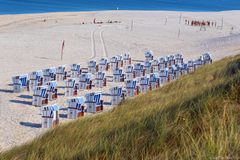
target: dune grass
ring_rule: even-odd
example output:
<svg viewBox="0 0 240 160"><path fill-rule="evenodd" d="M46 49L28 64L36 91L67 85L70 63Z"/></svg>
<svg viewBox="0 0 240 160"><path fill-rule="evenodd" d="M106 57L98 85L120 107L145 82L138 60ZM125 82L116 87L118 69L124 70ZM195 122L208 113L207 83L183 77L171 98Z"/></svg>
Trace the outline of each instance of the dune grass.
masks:
<svg viewBox="0 0 240 160"><path fill-rule="evenodd" d="M32 159L36 160L41 159L78 159L76 160L88 159L160 159L240 159L240 64L240 56L236 56L227 58L201 68L194 73L185 76L161 88L129 100L125 101L110 112L91 117L83 118L58 127L51 130L42 136L27 144L10 150L0 154L0 159Z"/></svg>

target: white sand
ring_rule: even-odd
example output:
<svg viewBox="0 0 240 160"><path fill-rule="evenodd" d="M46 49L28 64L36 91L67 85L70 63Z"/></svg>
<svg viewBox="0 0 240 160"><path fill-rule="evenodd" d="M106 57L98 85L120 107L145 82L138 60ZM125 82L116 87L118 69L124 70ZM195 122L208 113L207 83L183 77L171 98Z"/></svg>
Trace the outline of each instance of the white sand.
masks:
<svg viewBox="0 0 240 160"><path fill-rule="evenodd" d="M133 58L143 59L143 53L146 49L150 49L154 52L156 57L182 52L186 60L196 58L205 51L209 51L212 53L214 60L238 53L240 50L240 18L240 11L207 13L197 13L183 12L181 22L179 25L180 12L151 12L109 11L107 12L71 13L55 13L43 14L21 15L6 15L0 16L0 111L0 150L4 150L17 145L27 142L46 130L39 128L41 121L40 109L31 106L31 94L26 92L19 94L11 93L12 86L10 86L12 76L62 64L80 63L85 66L88 59L93 58L98 59L102 57L109 57L126 52L130 52ZM190 19L205 20L211 20L216 21L220 26L223 17L223 29L209 28L205 31L200 31L200 27L193 27L184 25L184 21L186 17ZM115 20L122 22L118 24L107 24L97 25L92 23L94 16L99 21ZM60 53L61 45L63 38L65 41L64 60L60 61ZM64 105L64 98L56 100L60 105ZM133 19L133 27L131 32L131 23ZM88 24L80 25L83 21ZM231 35L230 32L232 27L234 28ZM180 29L180 36L178 39L178 33ZM63 94L63 89L59 91ZM167 16L167 23L165 23Z"/></svg>

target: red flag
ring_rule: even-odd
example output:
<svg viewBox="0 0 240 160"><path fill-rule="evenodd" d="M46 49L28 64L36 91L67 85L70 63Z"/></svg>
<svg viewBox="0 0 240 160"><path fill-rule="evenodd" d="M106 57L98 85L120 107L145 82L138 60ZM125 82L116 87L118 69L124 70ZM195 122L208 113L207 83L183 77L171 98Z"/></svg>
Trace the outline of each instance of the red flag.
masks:
<svg viewBox="0 0 240 160"><path fill-rule="evenodd" d="M61 61L63 57L63 52L65 44L65 40L64 39L62 43L61 56Z"/></svg>

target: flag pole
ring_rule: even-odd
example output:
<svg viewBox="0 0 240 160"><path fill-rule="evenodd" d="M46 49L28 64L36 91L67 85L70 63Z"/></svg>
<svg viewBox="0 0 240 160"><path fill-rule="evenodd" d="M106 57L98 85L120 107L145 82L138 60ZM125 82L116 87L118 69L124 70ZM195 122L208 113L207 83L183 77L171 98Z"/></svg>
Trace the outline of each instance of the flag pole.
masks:
<svg viewBox="0 0 240 160"><path fill-rule="evenodd" d="M65 42L65 41L64 39L62 43L61 56L61 61L63 57L63 53Z"/></svg>

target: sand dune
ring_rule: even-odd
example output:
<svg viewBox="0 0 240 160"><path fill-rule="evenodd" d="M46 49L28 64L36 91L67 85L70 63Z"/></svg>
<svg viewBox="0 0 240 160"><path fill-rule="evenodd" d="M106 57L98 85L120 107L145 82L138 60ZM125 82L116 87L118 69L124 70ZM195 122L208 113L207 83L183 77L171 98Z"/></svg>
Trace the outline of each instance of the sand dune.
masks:
<svg viewBox="0 0 240 160"><path fill-rule="evenodd" d="M27 142L47 130L40 127L41 120L40 109L31 106L31 94L26 92L19 94L12 93L11 78L12 76L62 64L80 63L84 66L89 59L98 59L102 57L109 57L126 52L130 52L132 56L137 59L143 59L143 51L150 49L153 51L156 57L183 52L185 59L196 58L205 51L211 52L214 60L238 53L240 49L240 27L240 11L195 13L187 12L166 12L158 11L154 12L142 11L108 11L104 12L54 13L43 14L21 15L4 15L0 16L0 88L0 150L4 150L9 148ZM196 27L188 26L184 24L185 19L190 19L216 21L218 26L221 25L223 19L223 29L218 29L215 27L207 27L205 31L200 31L200 27ZM119 21L122 23L112 23L92 24L94 17L98 21L108 22L108 20ZM62 62L60 59L60 53L62 40L65 40L64 56ZM56 100L60 105L64 105L64 98ZM61 94L65 91L60 90Z"/></svg>

